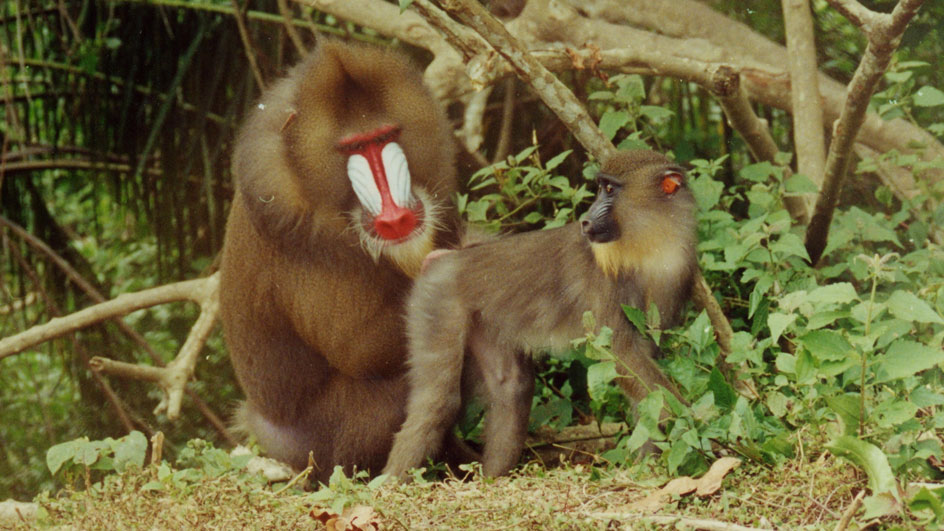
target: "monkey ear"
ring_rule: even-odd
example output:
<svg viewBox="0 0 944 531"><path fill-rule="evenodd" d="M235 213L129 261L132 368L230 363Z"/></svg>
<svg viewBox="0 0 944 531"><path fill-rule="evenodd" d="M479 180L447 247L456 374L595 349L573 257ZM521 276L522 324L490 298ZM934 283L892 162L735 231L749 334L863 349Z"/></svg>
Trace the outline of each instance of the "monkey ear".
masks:
<svg viewBox="0 0 944 531"><path fill-rule="evenodd" d="M661 184L662 191L667 195L673 195L682 186L683 178L681 173L674 171L669 171L663 174Z"/></svg>

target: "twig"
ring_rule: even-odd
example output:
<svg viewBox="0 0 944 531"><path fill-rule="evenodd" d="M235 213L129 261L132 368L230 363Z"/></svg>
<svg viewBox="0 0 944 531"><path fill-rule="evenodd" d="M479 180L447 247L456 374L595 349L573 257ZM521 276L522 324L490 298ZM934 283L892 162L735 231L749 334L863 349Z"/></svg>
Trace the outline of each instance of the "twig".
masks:
<svg viewBox="0 0 944 531"><path fill-rule="evenodd" d="M848 527L849 523L861 504L865 494L865 489L861 489L849 506L843 512L842 516L833 531L845 531Z"/></svg>
<svg viewBox="0 0 944 531"><path fill-rule="evenodd" d="M502 116L498 141L496 145L495 152L492 158L493 163L503 160L508 156L510 150L513 127L513 122L515 111L515 88L516 84L514 79L507 79L504 84L504 95L502 107Z"/></svg>
<svg viewBox="0 0 944 531"><path fill-rule="evenodd" d="M818 262L827 243L830 224L839 199L839 193L847 173L853 144L865 118L869 101L884 73L907 25L924 0L901 0L890 15L872 12L849 0L828 0L831 5L853 16L853 20L867 35L869 41L865 52L847 89L845 103L833 130L833 136L827 156L823 187L818 197L812 219L806 233L806 246L812 265Z"/></svg>
<svg viewBox="0 0 944 531"><path fill-rule="evenodd" d="M246 24L244 15L238 3L238 0L231 0L233 8L233 14L248 62L253 75L260 92L264 91L266 87L264 79L258 66L256 57L257 53L252 43Z"/></svg>
<svg viewBox="0 0 944 531"><path fill-rule="evenodd" d="M560 80L530 55L514 36L478 2L466 0L440 0L440 4L446 12L476 31L499 54L511 64L520 79L531 86L548 107L553 110L581 144L599 160L606 160L615 150L613 144L605 137L573 94Z"/></svg>
<svg viewBox="0 0 944 531"><path fill-rule="evenodd" d="M624 520L643 523L648 522L667 528L680 527L713 531L761 531L761 528L749 527L715 520L691 518L671 515L645 515L634 512L632 513L592 513L590 517L601 520Z"/></svg>
<svg viewBox="0 0 944 531"><path fill-rule="evenodd" d="M175 359L164 367L145 366L96 357L91 360L91 368L95 371L118 376L156 382L164 391L164 397L155 409L155 413L166 413L169 418L176 418L181 408L182 398L187 382L194 371L199 353L213 329L219 312L219 272L203 279L187 281L159 287L128 295L138 298L149 296L157 297L159 293L175 293L178 297L181 290L188 290L191 294L186 298L201 303L201 313ZM149 306L168 301L160 301Z"/></svg>
<svg viewBox="0 0 944 531"><path fill-rule="evenodd" d="M754 112L750 102L740 87L740 74L729 67L720 67L715 71L710 83L706 88L716 96L731 126L743 137L755 161L767 161L779 165L775 160L779 150L766 124L759 119ZM809 223L809 214L805 201L798 197L784 197L784 204L794 221L803 224ZM793 174L788 166L781 166L784 173L784 180Z"/></svg>
<svg viewBox="0 0 944 531"><path fill-rule="evenodd" d="M293 23L293 14L286 0L277 0L277 6L280 14L284 20L284 28L300 57L305 57L307 54L307 50Z"/></svg>

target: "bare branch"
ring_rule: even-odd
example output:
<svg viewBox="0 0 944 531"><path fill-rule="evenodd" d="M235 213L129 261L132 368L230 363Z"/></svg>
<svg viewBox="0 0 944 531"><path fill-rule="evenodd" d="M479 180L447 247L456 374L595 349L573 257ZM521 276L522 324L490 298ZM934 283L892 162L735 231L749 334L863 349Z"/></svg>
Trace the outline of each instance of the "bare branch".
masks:
<svg viewBox="0 0 944 531"><path fill-rule="evenodd" d="M819 89L819 77L812 17L808 0L782 0L787 42L791 88L791 106L793 110L793 132L798 171L812 180L818 187L822 186L825 161L825 142L822 104ZM807 200L812 204L814 197L802 198L805 216L802 221L805 225L809 220Z"/></svg>
<svg viewBox="0 0 944 531"><path fill-rule="evenodd" d="M164 391L164 397L155 409L155 414L166 413L169 419L178 418L186 384L194 371L199 354L213 329L219 312L219 273L214 273L211 277L168 285L132 295L138 296L157 290L172 288L176 293L183 289L193 290L187 298L201 304L201 313L175 359L165 367L155 367L132 364L96 357L91 360L93 370L122 377L147 380L158 383Z"/></svg>
<svg viewBox="0 0 944 531"><path fill-rule="evenodd" d="M816 203L814 214L806 234L806 247L813 265L818 262L827 243L829 227L839 199L839 194L848 169L854 141L865 120L868 103L884 73L908 23L924 0L902 0L896 6L890 17L868 34L869 42L866 50L847 89L847 96L839 118L834 127L833 138L827 155L824 183Z"/></svg>
<svg viewBox="0 0 944 531"><path fill-rule="evenodd" d="M731 126L743 137L755 161L768 161L781 167L785 179L791 176L792 172L788 166L782 166L776 161L779 150L765 122L756 116L750 102L740 87L740 75L730 67L722 67L715 71L712 82L705 87L716 96ZM803 224L808 223L809 215L806 203L801 197L786 196L783 203L794 221Z"/></svg>
<svg viewBox="0 0 944 531"><path fill-rule="evenodd" d="M293 13L286 0L277 0L277 5L279 12L283 19L283 25L286 32L300 57L305 57L307 54L307 50L302 39L298 33L293 23L294 17Z"/></svg>
<svg viewBox="0 0 944 531"><path fill-rule="evenodd" d="M244 14L238 3L238 0L231 0L233 9L233 14L248 62L253 75L260 92L264 91L266 86L257 62L257 52L252 43L246 24Z"/></svg>
<svg viewBox="0 0 944 531"><path fill-rule="evenodd" d="M868 33L870 28L874 23L877 14L865 7L855 0L826 0L830 5L851 22L858 27Z"/></svg>
<svg viewBox="0 0 944 531"><path fill-rule="evenodd" d="M64 317L56 317L46 323L34 327L15 335L0 339L0 360L16 353L49 340L94 324L141 309L169 302L185 300L196 300L194 297L201 292L200 288L209 280L197 279L153 288L139 292L122 294L113 299L89 307Z"/></svg>
<svg viewBox="0 0 944 531"><path fill-rule="evenodd" d="M555 76L544 67L525 50L514 36L478 2L463 0L440 0L440 4L448 13L476 31L506 60L511 64L519 78L530 85L549 108L553 110L584 147L600 160L606 159L616 149L602 133L570 90Z"/></svg>

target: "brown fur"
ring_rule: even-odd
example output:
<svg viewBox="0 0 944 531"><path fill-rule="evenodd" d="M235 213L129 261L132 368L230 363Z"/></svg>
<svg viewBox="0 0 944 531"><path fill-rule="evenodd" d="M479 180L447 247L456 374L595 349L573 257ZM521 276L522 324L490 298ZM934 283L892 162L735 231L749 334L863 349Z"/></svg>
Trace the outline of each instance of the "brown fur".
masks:
<svg viewBox="0 0 944 531"><path fill-rule="evenodd" d="M380 49L328 41L265 94L240 131L233 159L236 193L229 218L222 260L221 312L225 337L236 374L247 399L236 418L271 456L299 468L306 466L310 450L317 466L312 479L325 481L335 465L380 471L395 433L404 417L406 344L402 315L403 300L428 249L454 243L456 222L447 205L456 188L452 136L444 112L423 86L419 72L401 55ZM345 156L336 150L337 141L347 135L369 131L388 123L402 126L400 143L409 163L414 193L424 201L425 217L417 236L398 244L384 243L366 233L361 223L363 212L347 178Z"/></svg>
<svg viewBox="0 0 944 531"><path fill-rule="evenodd" d="M664 327L674 325L689 294L695 268L694 198L685 186L669 197L659 188L664 172L682 172L665 157L652 151L619 152L600 171L622 186L610 208L600 209L600 197L587 215L610 219L618 224L619 238L609 243L591 243L576 222L558 229L521 234L444 255L430 264L426 273L418 278L408 302L408 333L410 344L410 380L413 386L407 408L407 419L398 435L384 472L399 476L435 452L459 411L461 379L483 378L488 406L485 430L484 472L490 475L505 473L516 462L523 445L532 396L533 377L530 358L523 353L566 349L572 339L583 335L582 314L591 310L598 323L614 329L612 349L622 362L620 384L631 398L639 400L658 385L679 394L652 359L657 347L634 330L622 312L620 303L646 309L652 301L658 306Z"/></svg>

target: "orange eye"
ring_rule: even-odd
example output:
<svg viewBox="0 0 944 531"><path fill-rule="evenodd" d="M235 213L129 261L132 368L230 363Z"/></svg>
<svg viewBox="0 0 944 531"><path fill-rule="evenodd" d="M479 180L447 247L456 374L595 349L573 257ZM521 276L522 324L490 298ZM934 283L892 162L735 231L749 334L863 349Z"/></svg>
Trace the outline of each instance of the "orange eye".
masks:
<svg viewBox="0 0 944 531"><path fill-rule="evenodd" d="M605 187L605 191L608 195L613 193L614 189L613 185L611 184L606 184Z"/></svg>
<svg viewBox="0 0 944 531"><path fill-rule="evenodd" d="M664 176L661 185L662 191L667 195L672 195L681 187L682 181L681 175L673 172L674 173L669 173Z"/></svg>

